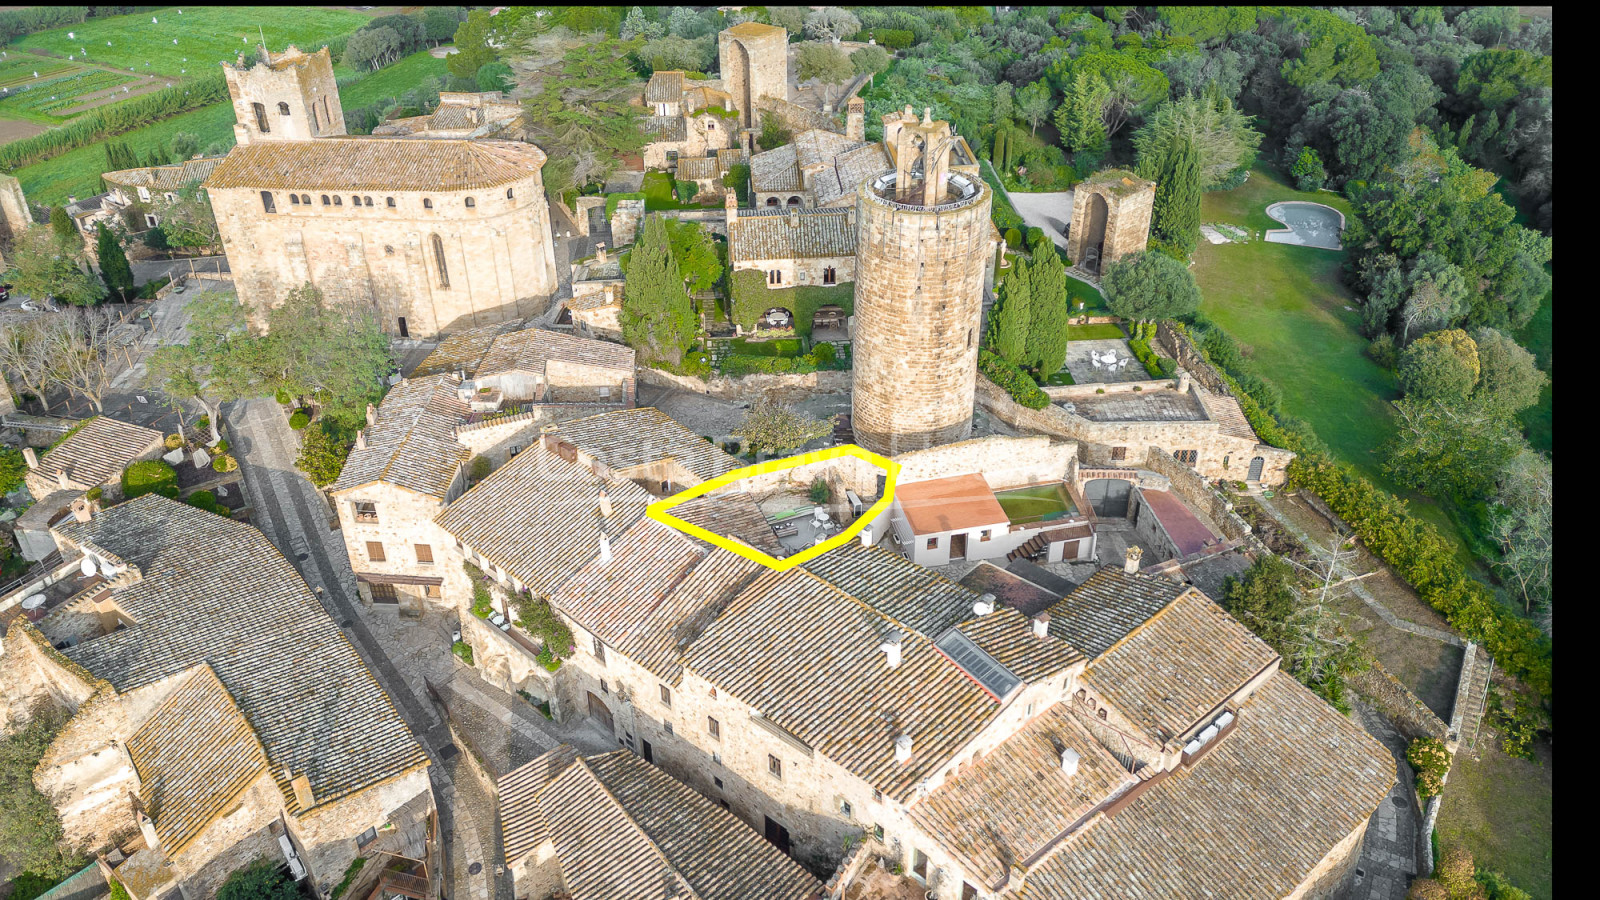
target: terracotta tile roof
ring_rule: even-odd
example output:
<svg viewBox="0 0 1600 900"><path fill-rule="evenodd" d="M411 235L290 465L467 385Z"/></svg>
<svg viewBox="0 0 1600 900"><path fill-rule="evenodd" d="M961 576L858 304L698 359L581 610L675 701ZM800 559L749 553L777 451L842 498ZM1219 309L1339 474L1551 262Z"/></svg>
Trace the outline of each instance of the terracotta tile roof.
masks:
<svg viewBox="0 0 1600 900"><path fill-rule="evenodd" d="M683 91L682 98L685 112L691 112L703 110L709 107L716 107L731 109L731 102L725 107L725 101L731 101L733 97L727 92L703 81Z"/></svg>
<svg viewBox="0 0 1600 900"><path fill-rule="evenodd" d="M585 338L565 333L536 328L506 332L495 337L478 366L475 377L486 378L513 371L543 373L549 361L558 361L626 371L631 378L635 363L635 350L624 345L607 341Z"/></svg>
<svg viewBox="0 0 1600 900"><path fill-rule="evenodd" d="M542 791L577 760L577 750L568 744L560 745L501 777L496 785L505 861L514 865L543 842L551 838L548 821L539 805L539 797Z"/></svg>
<svg viewBox="0 0 1600 900"><path fill-rule="evenodd" d="M1196 385L1192 385L1195 394L1211 419L1218 422L1222 434L1251 441L1259 441L1258 437L1249 423L1237 399L1227 394L1215 394L1208 392Z"/></svg>
<svg viewBox="0 0 1600 900"><path fill-rule="evenodd" d="M439 499L445 499L460 467L471 454L455 440L455 426L469 415L469 408L457 398L458 380L452 375L435 375L401 382L390 390L378 410L377 423L366 428L366 448L352 450L337 481L327 489L335 494L375 482L389 484Z"/></svg>
<svg viewBox="0 0 1600 900"><path fill-rule="evenodd" d="M1013 609L997 606L995 612L960 623L958 630L998 662L1024 681L1032 683L1051 677L1086 659L1081 652L1047 632L1044 638L1034 637L1031 617Z"/></svg>
<svg viewBox="0 0 1600 900"><path fill-rule="evenodd" d="M1189 591L1123 639L1087 668L1082 677L1086 685L1158 744L1183 736L1224 701L1279 656L1273 649L1198 591Z"/></svg>
<svg viewBox="0 0 1600 900"><path fill-rule="evenodd" d="M654 142L682 142L687 140L687 123L685 118L679 114L674 116L650 116L642 118L642 130L652 136Z"/></svg>
<svg viewBox="0 0 1600 900"><path fill-rule="evenodd" d="M318 806L427 764L427 758L364 663L288 561L255 528L152 494L106 509L89 521L56 527L61 539L125 561L143 571L142 579L116 590L113 600L136 624L62 650L64 655L124 693L208 662L257 734L291 810L300 812L282 770L308 775Z"/></svg>
<svg viewBox="0 0 1600 900"><path fill-rule="evenodd" d="M1180 499L1165 491L1150 489L1139 492L1156 517L1159 523L1175 545L1180 559L1198 552L1219 539Z"/></svg>
<svg viewBox="0 0 1600 900"><path fill-rule="evenodd" d="M569 765L536 761L523 768L539 767L522 779L534 783L559 766L559 774L533 792L522 786L513 805L501 804L504 833L516 836L519 850L532 837L551 837L565 886L575 900L637 900L644 897L689 900L808 900L821 896L822 884L731 814L629 751L619 750L603 755L579 759ZM507 841L507 859L515 858ZM505 776L516 780L523 770Z"/></svg>
<svg viewBox="0 0 1600 900"><path fill-rule="evenodd" d="M410 375L413 380L436 374L452 374L464 369L468 378L472 377L494 339L505 332L518 327L516 322L506 322L466 330L449 335L426 357Z"/></svg>
<svg viewBox="0 0 1600 900"><path fill-rule="evenodd" d="M89 490L118 477L122 470L144 454L161 447L164 436L160 431L124 422L102 415L91 419L59 445L40 456L38 467L28 472L36 481L42 479L53 489L58 486L58 473L65 472L69 485L76 490Z"/></svg>
<svg viewBox="0 0 1600 900"><path fill-rule="evenodd" d="M840 197L853 195L862 183L893 167L883 147L878 144L870 144L838 154L832 161L830 178L821 180L814 186L815 201L820 205L827 205Z"/></svg>
<svg viewBox="0 0 1600 900"><path fill-rule="evenodd" d="M551 603L608 645L670 684L676 684L681 673L680 653L705 628L711 616L754 579L761 565L725 550L707 551L678 531L653 520L642 519L614 544L613 559L608 564L593 559L554 594Z"/></svg>
<svg viewBox="0 0 1600 900"><path fill-rule="evenodd" d="M986 561L978 564L960 580L963 585L977 592L994 594L999 602L1029 616L1045 610L1061 599L1061 595L1005 569Z"/></svg>
<svg viewBox="0 0 1600 900"><path fill-rule="evenodd" d="M810 129L802 132L794 137L793 143L796 153L796 163L803 170L819 166L830 166L836 156L868 146L865 142L853 140L835 132L822 129Z"/></svg>
<svg viewBox="0 0 1600 900"><path fill-rule="evenodd" d="M209 665L201 663L125 744L139 777L139 799L152 819L166 854L174 858L267 769L267 757L253 729Z"/></svg>
<svg viewBox="0 0 1600 900"><path fill-rule="evenodd" d="M775 149L754 154L750 159L752 187L756 192L801 191L803 187L797 163L796 148L792 143Z"/></svg>
<svg viewBox="0 0 1600 900"><path fill-rule="evenodd" d="M979 597L977 593L929 569L913 564L898 554L875 547L866 547L852 541L805 564L805 568L886 617L929 638L936 637L948 628L972 617L972 606Z"/></svg>
<svg viewBox="0 0 1600 900"><path fill-rule="evenodd" d="M981 474L963 474L903 485L896 489L896 498L915 534L922 535L1008 524L1008 517Z"/></svg>
<svg viewBox="0 0 1600 900"><path fill-rule="evenodd" d="M1139 781L1127 772L1071 714L1065 703L1057 703L973 765L945 783L911 809L912 818L933 838L963 861L990 888L1002 883L1012 862L1028 862L1079 826L1092 811ZM1069 776L1062 770L1062 751L1068 748L1078 753L1076 774Z"/></svg>
<svg viewBox="0 0 1600 900"><path fill-rule="evenodd" d="M554 433L615 470L623 470L664 460L672 460L702 482L741 468L741 462L652 406L614 411L561 423Z"/></svg>
<svg viewBox="0 0 1600 900"><path fill-rule="evenodd" d="M735 165L749 164L749 152L743 148L717 149L716 154L721 169L726 170Z"/></svg>
<svg viewBox="0 0 1600 900"><path fill-rule="evenodd" d="M790 208L784 209L764 209L742 210L735 221L730 243L730 258L735 262L759 260L838 257L853 256L856 252L857 237L851 210Z"/></svg>
<svg viewBox="0 0 1600 900"><path fill-rule="evenodd" d="M564 460L537 443L516 456L437 515L436 524L538 593L548 595L598 554L601 521L598 511L598 492L603 483L613 503L610 536L614 539L641 518L652 497L629 480L618 478L601 479L587 466Z"/></svg>
<svg viewBox="0 0 1600 900"><path fill-rule="evenodd" d="M684 90L684 72L680 70L674 71L657 71L653 73L645 88L644 100L647 104L662 103L677 103L681 101Z"/></svg>
<svg viewBox="0 0 1600 900"><path fill-rule="evenodd" d="M677 168L676 177L680 180L693 180L715 178L720 174L720 167L717 157L680 157L677 162Z"/></svg>
<svg viewBox="0 0 1600 900"><path fill-rule="evenodd" d="M909 800L919 782L938 770L996 717L1001 706L957 665L933 647L932 639L881 613L874 604L802 567L780 573L766 572L737 597L687 652L684 665L760 712L770 722L898 800ZM887 581L899 582L892 572L918 568L898 557L873 547L860 550L878 557ZM891 670L879 645L893 631L902 633L902 662ZM904 733L914 740L909 762L896 763L894 741ZM822 558L845 552L843 547Z"/></svg>
<svg viewBox="0 0 1600 900"><path fill-rule="evenodd" d="M1047 611L1052 615L1048 631L1093 658L1100 656L1130 632L1176 599L1186 590L1185 586L1166 579L1124 574L1120 569L1106 568L1097 571L1071 593Z"/></svg>
<svg viewBox="0 0 1600 900"><path fill-rule="evenodd" d="M179 164L141 167L132 169L106 172L102 176L107 184L133 188L143 186L152 191L176 191L190 184L201 182L208 178L225 157L219 156L187 160Z"/></svg>
<svg viewBox="0 0 1600 900"><path fill-rule="evenodd" d="M1193 897L1226 896L1234 900L1266 900L1292 895L1333 846L1365 822L1397 780L1393 756L1358 727L1286 675L1278 672L1256 691L1240 712L1237 726L1191 768L1150 785L1129 807L1086 830L1030 872L1018 900L1119 900L1130 897Z"/></svg>
<svg viewBox="0 0 1600 900"><path fill-rule="evenodd" d="M270 141L234 147L205 183L208 189L248 188L259 189L366 191L460 191L485 189L536 177L546 157L535 145L512 141L401 139L356 136L323 138L309 141Z"/></svg>
<svg viewBox="0 0 1600 900"><path fill-rule="evenodd" d="M722 536L735 538L775 558L781 558L788 553L776 538L773 528L751 495L743 491L693 498L673 508L672 515Z"/></svg>

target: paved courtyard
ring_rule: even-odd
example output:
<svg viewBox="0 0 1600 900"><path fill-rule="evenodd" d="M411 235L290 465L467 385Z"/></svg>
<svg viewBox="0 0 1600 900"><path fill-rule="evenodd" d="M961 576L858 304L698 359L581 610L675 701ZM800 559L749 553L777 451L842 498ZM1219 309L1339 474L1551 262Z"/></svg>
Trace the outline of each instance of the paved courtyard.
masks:
<svg viewBox="0 0 1600 900"><path fill-rule="evenodd" d="M1040 227L1057 246L1065 249L1067 245L1067 233L1072 214L1073 191L1047 193L1032 193L1008 192L1007 196L1018 213L1029 227Z"/></svg>
<svg viewBox="0 0 1600 900"><path fill-rule="evenodd" d="M1133 355L1126 339L1098 339L1092 340L1069 341L1064 367L1078 384L1112 383L1149 380L1150 376L1142 364ZM1118 361L1129 360L1125 365L1114 365L1103 362L1108 354L1113 354ZM1103 361L1098 366L1094 362L1096 356Z"/></svg>

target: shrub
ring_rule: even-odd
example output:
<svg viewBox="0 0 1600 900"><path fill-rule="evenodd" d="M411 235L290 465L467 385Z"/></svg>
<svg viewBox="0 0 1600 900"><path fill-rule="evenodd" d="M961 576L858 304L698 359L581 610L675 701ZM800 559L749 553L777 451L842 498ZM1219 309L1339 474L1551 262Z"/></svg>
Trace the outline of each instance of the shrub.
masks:
<svg viewBox="0 0 1600 900"><path fill-rule="evenodd" d="M225 517L231 516L231 511L216 501L215 496L211 491L202 490L194 493L183 499L185 504Z"/></svg>
<svg viewBox="0 0 1600 900"><path fill-rule="evenodd" d="M471 582L473 591L472 613L480 619L487 619L493 614L492 597L487 576L477 567L471 563L464 562L463 567Z"/></svg>
<svg viewBox="0 0 1600 900"><path fill-rule="evenodd" d="M820 368L831 366L837 361L837 350L831 342L822 342L813 347L809 355L813 362Z"/></svg>
<svg viewBox="0 0 1600 900"><path fill-rule="evenodd" d="M217 900L296 900L301 894L299 887L277 863L261 857L251 864L232 873L217 892Z"/></svg>
<svg viewBox="0 0 1600 900"><path fill-rule="evenodd" d="M457 641L452 644L452 653L460 659L466 664L470 666L474 664L472 647L464 641Z"/></svg>
<svg viewBox="0 0 1600 900"><path fill-rule="evenodd" d="M1391 334L1385 332L1370 342L1367 351L1369 357L1381 367L1387 369L1394 369L1398 360L1398 350Z"/></svg>
<svg viewBox="0 0 1600 900"><path fill-rule="evenodd" d="M536 655L536 661L544 668L548 671L553 673L559 670L562 664L562 659L554 655L548 645L541 648Z"/></svg>
<svg viewBox="0 0 1600 900"><path fill-rule="evenodd" d="M102 499L104 494L104 490L103 486L96 486L88 491L86 494L86 499L90 501L98 501Z"/></svg>
<svg viewBox="0 0 1600 900"><path fill-rule="evenodd" d="M979 371L1003 389L1019 404L1029 409L1042 409L1050 405L1049 397L1042 391L1031 377L1002 357L987 350L980 349L979 358Z"/></svg>
<svg viewBox="0 0 1600 900"><path fill-rule="evenodd" d="M237 460L230 454L224 454L213 459L212 464L214 471L221 473L226 473L237 471L238 465Z"/></svg>
<svg viewBox="0 0 1600 900"><path fill-rule="evenodd" d="M163 227L156 226L147 230L143 236L143 240L147 247L157 250L166 250L171 248Z"/></svg>
<svg viewBox="0 0 1600 900"><path fill-rule="evenodd" d="M170 276L162 276L143 285L138 291L136 296L140 299L150 300L155 298L159 291L172 282Z"/></svg>
<svg viewBox="0 0 1600 900"><path fill-rule="evenodd" d="M194 427L197 431L202 432L210 431L210 421L209 416L203 415L194 423Z"/></svg>
<svg viewBox="0 0 1600 900"><path fill-rule="evenodd" d="M220 440L214 447L210 448L209 452L216 454L226 454L230 448L229 442L225 438Z"/></svg>
<svg viewBox="0 0 1600 900"><path fill-rule="evenodd" d="M826 480L822 478L817 478L811 484L808 491L808 497L813 504L820 504L825 503L832 497L832 491Z"/></svg>
<svg viewBox="0 0 1600 900"><path fill-rule="evenodd" d="M491 474L492 468L492 462L486 457L480 455L474 457L469 464L469 474L472 481L476 483L481 481Z"/></svg>
<svg viewBox="0 0 1600 900"><path fill-rule="evenodd" d="M299 431L307 427L311 420L309 413L303 409L298 409L289 417L289 425L292 430Z"/></svg>
<svg viewBox="0 0 1600 900"><path fill-rule="evenodd" d="M1176 373L1177 365L1176 360L1157 355L1149 344L1155 334L1156 327L1154 323L1136 323L1133 336L1129 341L1130 348L1152 378L1170 378Z"/></svg>
<svg viewBox="0 0 1600 900"><path fill-rule="evenodd" d="M1532 745L1539 733L1550 726L1550 718L1536 697L1523 692L1511 692L1496 688L1490 696L1490 715L1493 725L1500 734L1503 751L1509 756L1525 759L1533 759Z"/></svg>
<svg viewBox="0 0 1600 900"><path fill-rule="evenodd" d="M1407 750L1406 759L1416 772L1416 792L1423 802L1442 793L1444 780L1451 767L1451 757L1443 742L1433 738L1419 738L1412 741Z"/></svg>
<svg viewBox="0 0 1600 900"><path fill-rule="evenodd" d="M366 861L366 857L357 856L346 869L341 881L333 890L331 894L331 900L339 900L348 889L362 869Z"/></svg>
<svg viewBox="0 0 1600 900"><path fill-rule="evenodd" d="M292 399L287 390L283 388L279 388L275 393L276 402L284 406L288 406L292 403Z"/></svg>
<svg viewBox="0 0 1600 900"><path fill-rule="evenodd" d="M676 193L680 203L688 204L692 202L699 189L697 182L690 180L679 180L675 182Z"/></svg>
<svg viewBox="0 0 1600 900"><path fill-rule="evenodd" d="M1042 228L1031 226L1027 228L1025 235L1028 247L1031 252L1037 251L1041 243L1045 241L1045 234Z"/></svg>
<svg viewBox="0 0 1600 900"><path fill-rule="evenodd" d="M740 205L746 205L750 203L750 185L751 171L748 164L737 164L730 167L727 175L723 176L722 183L724 187L735 191Z"/></svg>
<svg viewBox="0 0 1600 900"><path fill-rule="evenodd" d="M156 493L174 499L178 496L178 482L176 470L164 460L141 460L128 467L123 473L121 482L124 498L130 500L151 493Z"/></svg>
<svg viewBox="0 0 1600 900"><path fill-rule="evenodd" d="M555 661L553 666L546 662L546 668L552 672L559 668L561 660L568 657L574 649L574 640L571 630L557 614L546 599L525 594L518 597L517 614L520 626L524 632L538 639L542 645L541 655Z"/></svg>
<svg viewBox="0 0 1600 900"><path fill-rule="evenodd" d="M304 430L301 448L295 464L317 487L327 487L337 480L347 459L351 448L349 443L340 436L329 430L327 423L318 423L317 427Z"/></svg>
<svg viewBox="0 0 1600 900"><path fill-rule="evenodd" d="M183 437L178 434L174 433L166 436L164 440L164 448L169 451L179 449L183 447L185 443Z"/></svg>
<svg viewBox="0 0 1600 900"><path fill-rule="evenodd" d="M1013 249L1020 249L1022 244L1023 235L1016 227L1012 227L1005 230L1004 236L1007 247Z"/></svg>

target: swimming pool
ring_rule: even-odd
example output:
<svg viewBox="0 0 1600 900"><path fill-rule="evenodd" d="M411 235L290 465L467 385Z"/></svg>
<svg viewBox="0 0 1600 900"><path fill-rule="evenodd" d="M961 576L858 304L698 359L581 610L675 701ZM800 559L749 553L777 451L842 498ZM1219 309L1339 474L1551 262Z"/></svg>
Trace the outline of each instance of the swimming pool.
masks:
<svg viewBox="0 0 1600 900"><path fill-rule="evenodd" d="M1058 482L995 492L995 497L1005 512L1011 524L1027 524L1077 516L1079 511L1063 483Z"/></svg>
<svg viewBox="0 0 1600 900"><path fill-rule="evenodd" d="M1338 250L1342 248L1340 234L1344 226L1344 217L1339 211L1326 205L1307 202L1289 201L1270 204L1265 211L1270 218L1285 224L1289 228L1269 230L1264 235L1266 241Z"/></svg>

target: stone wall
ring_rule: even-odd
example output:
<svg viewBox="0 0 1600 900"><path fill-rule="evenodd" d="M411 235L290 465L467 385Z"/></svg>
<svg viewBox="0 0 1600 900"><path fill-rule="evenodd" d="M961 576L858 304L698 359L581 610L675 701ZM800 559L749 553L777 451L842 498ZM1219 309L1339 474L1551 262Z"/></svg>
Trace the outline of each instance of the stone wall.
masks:
<svg viewBox="0 0 1600 900"><path fill-rule="evenodd" d="M857 255L853 341L852 424L859 444L877 453L894 454L966 439L971 433L984 278L989 257L991 191L980 181L975 196L956 208L912 207L882 199L866 181L857 192Z"/></svg>
<svg viewBox="0 0 1600 900"><path fill-rule="evenodd" d="M641 199L625 199L617 203L611 217L611 228L614 248L622 248L632 244L645 214L645 201Z"/></svg>
<svg viewBox="0 0 1600 900"><path fill-rule="evenodd" d="M1401 682L1374 659L1370 670L1350 676L1350 683L1396 726L1397 730L1409 741L1423 736L1448 742L1450 736L1448 726Z"/></svg>
<svg viewBox="0 0 1600 900"><path fill-rule="evenodd" d="M1369 823L1365 818L1350 833L1331 849L1306 876L1295 890L1284 900L1334 900L1345 896L1345 890L1360 858L1363 842Z"/></svg>
<svg viewBox="0 0 1600 900"><path fill-rule="evenodd" d="M357 838L369 828L381 828L389 823L400 829L414 828L435 812L436 807L426 763L355 793L317 806L297 817L289 818L290 829L312 878L322 892L330 891L342 878L345 870L358 854Z"/></svg>
<svg viewBox="0 0 1600 900"><path fill-rule="evenodd" d="M971 473L981 473L991 488L997 490L1006 488L1067 479L1078 451L1077 443L1053 441L1049 436L1008 437L996 435L898 455L893 460L902 466L897 482L903 484Z"/></svg>
<svg viewBox="0 0 1600 900"><path fill-rule="evenodd" d="M753 270L765 273L776 271L781 273L780 281L773 283L769 277L766 285L771 289L782 289L800 286L823 286L828 284L825 280L825 270L830 268L834 270L833 284L843 284L855 281L856 255L847 256L742 260L734 262L731 267L734 271Z"/></svg>
<svg viewBox="0 0 1600 900"><path fill-rule="evenodd" d="M638 370L639 380L644 383L674 388L727 400L750 401L763 398L791 402L822 394L842 394L850 391L852 376L850 371L827 370L804 374L753 374L735 378L716 376L706 379L678 375L653 368L642 367Z"/></svg>
<svg viewBox="0 0 1600 900"><path fill-rule="evenodd" d="M352 570L357 574L398 576L410 578L444 578L440 593L447 595L451 588L470 591L459 565L451 566L448 561L455 542L432 522L443 505L440 500L384 483L373 483L344 491L330 498L336 511ZM395 584L401 613L408 616L420 615L429 598L425 585ZM377 521L357 521L353 505L358 501L374 503L377 511ZM373 601L372 585L358 579L358 590L362 600L370 605ZM425 545L431 552L433 563L421 561L417 545ZM375 559L370 543L381 544L383 559Z"/></svg>
<svg viewBox="0 0 1600 900"><path fill-rule="evenodd" d="M788 95L788 34L784 29L747 23L720 32L718 36L719 67L724 89L732 96L734 104L741 114L739 125L744 128L759 127L757 108L763 96L786 100Z"/></svg>
<svg viewBox="0 0 1600 900"><path fill-rule="evenodd" d="M1260 552L1265 550L1253 533L1251 525L1235 512L1231 501L1208 483L1189 467L1178 462L1171 454L1160 448L1153 447L1148 452L1144 463L1147 468L1167 477L1172 491L1194 508L1199 510L1231 540L1245 540Z"/></svg>
<svg viewBox="0 0 1600 900"><path fill-rule="evenodd" d="M1158 323L1153 348L1176 361L1178 366L1209 391L1220 394L1232 394L1218 372L1201 354L1186 334L1181 333L1170 321L1164 320Z"/></svg>
<svg viewBox="0 0 1600 900"><path fill-rule="evenodd" d="M403 319L407 336L418 338L542 314L557 286L549 213L539 172L518 181L475 191L397 192L372 197L374 207L290 205L288 191L274 191L274 213L265 213L260 191L248 188L213 189L209 193L240 300L258 320L292 290L308 282L322 290L327 300L373 308L384 331L399 336ZM432 238L437 237L445 260L441 270ZM386 209L386 200L393 198L398 207Z"/></svg>
<svg viewBox="0 0 1600 900"><path fill-rule="evenodd" d="M347 133L329 49L323 48L311 54L304 54L292 47L272 58L272 63L260 62L247 68L224 62L223 69L234 111L236 144L245 145L267 141L300 141ZM259 103L264 112L268 130L262 130L254 108ZM280 112L280 102L287 106L287 113Z"/></svg>

